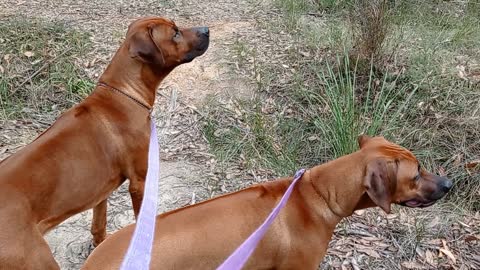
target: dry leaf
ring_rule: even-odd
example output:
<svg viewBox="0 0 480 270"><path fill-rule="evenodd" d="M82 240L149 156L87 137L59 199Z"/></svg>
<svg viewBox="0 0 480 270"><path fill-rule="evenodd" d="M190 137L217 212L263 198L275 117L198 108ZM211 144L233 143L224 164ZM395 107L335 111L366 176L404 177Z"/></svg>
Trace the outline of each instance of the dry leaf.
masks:
<svg viewBox="0 0 480 270"><path fill-rule="evenodd" d="M30 58L30 57L34 56L34 52L30 51L25 51L24 54L25 56Z"/></svg>
<svg viewBox="0 0 480 270"><path fill-rule="evenodd" d="M465 164L465 167L469 173L472 172L476 171L480 171L480 160L475 160L470 162L469 162Z"/></svg>
<svg viewBox="0 0 480 270"><path fill-rule="evenodd" d="M384 239L382 238L369 236L367 237L363 237L364 240L371 241L381 241ZM358 209L356 212L359 211Z"/></svg>
<svg viewBox="0 0 480 270"><path fill-rule="evenodd" d="M447 240L443 239L441 241L444 248L445 249L449 250L448 249L448 245L447 247L446 241Z"/></svg>
<svg viewBox="0 0 480 270"><path fill-rule="evenodd" d="M423 258L425 257L425 253L421 247L416 247L416 248L415 250L418 255Z"/></svg>
<svg viewBox="0 0 480 270"><path fill-rule="evenodd" d="M362 209L363 210L358 210L354 211L355 214L360 216L364 214L366 210Z"/></svg>
<svg viewBox="0 0 480 270"><path fill-rule="evenodd" d="M459 166L462 160L463 156L463 154L457 154L455 159L453 163L453 166L457 167L458 166Z"/></svg>
<svg viewBox="0 0 480 270"><path fill-rule="evenodd" d="M470 228L470 226L469 225L464 223L460 221L458 221L459 224L465 227Z"/></svg>
<svg viewBox="0 0 480 270"><path fill-rule="evenodd" d="M402 266L407 269L425 269L425 267L417 262L412 262L406 261L408 262L402 262L401 265Z"/></svg>
<svg viewBox="0 0 480 270"><path fill-rule="evenodd" d="M456 259L452 252L446 249L442 248L438 249L440 250L440 252L444 254L451 259L454 264L456 264Z"/></svg>
<svg viewBox="0 0 480 270"><path fill-rule="evenodd" d="M388 248L392 247L390 248L396 249L389 244L382 242L376 242L375 245L377 247Z"/></svg>
<svg viewBox="0 0 480 270"><path fill-rule="evenodd" d="M366 254L371 257L377 258L378 259L382 257L374 250L372 249L362 249L364 250L360 250L358 251Z"/></svg>
<svg viewBox="0 0 480 270"><path fill-rule="evenodd" d="M480 71L478 72L471 72L470 76L471 80L476 81L476 82L480 81Z"/></svg>
<svg viewBox="0 0 480 270"><path fill-rule="evenodd" d="M473 241L480 240L480 238L474 235L469 235L465 237L464 241L467 242Z"/></svg>
<svg viewBox="0 0 480 270"><path fill-rule="evenodd" d="M466 167L469 168L473 168L479 165L480 164L480 160L475 160L473 161L472 161L466 164Z"/></svg>
<svg viewBox="0 0 480 270"><path fill-rule="evenodd" d="M446 173L444 168L440 166L439 166L438 170L439 174L439 176L446 176Z"/></svg>
<svg viewBox="0 0 480 270"><path fill-rule="evenodd" d="M0 73L4 74L2 73L4 73L4 69L0 64Z"/></svg>
<svg viewBox="0 0 480 270"><path fill-rule="evenodd" d="M428 228L435 228L439 223L440 225L440 219L437 215L428 225Z"/></svg>
<svg viewBox="0 0 480 270"><path fill-rule="evenodd" d="M98 59L96 58L95 58L90 62L89 66L92 67L93 67Z"/></svg>
<svg viewBox="0 0 480 270"><path fill-rule="evenodd" d="M435 263L434 257L434 253L432 251L428 250L425 253L425 258L428 264L429 263L430 265L434 265Z"/></svg>
<svg viewBox="0 0 480 270"><path fill-rule="evenodd" d="M310 53L302 51L299 51L300 54L305 57L310 57Z"/></svg>
<svg viewBox="0 0 480 270"><path fill-rule="evenodd" d="M398 214L388 214L387 217L387 219L396 219L398 216Z"/></svg>
<svg viewBox="0 0 480 270"><path fill-rule="evenodd" d="M426 241L427 244L437 246L441 244L442 243L440 239L431 239Z"/></svg>
<svg viewBox="0 0 480 270"><path fill-rule="evenodd" d="M458 75L461 79L468 80L467 77L465 70L465 66L461 65L457 65L456 67L458 71Z"/></svg>

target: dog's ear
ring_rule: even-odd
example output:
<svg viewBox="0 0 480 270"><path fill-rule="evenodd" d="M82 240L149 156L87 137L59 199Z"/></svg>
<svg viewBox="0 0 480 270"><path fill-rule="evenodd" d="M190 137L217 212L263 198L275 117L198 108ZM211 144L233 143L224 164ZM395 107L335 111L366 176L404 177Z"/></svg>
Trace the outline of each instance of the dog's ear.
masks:
<svg viewBox="0 0 480 270"><path fill-rule="evenodd" d="M136 58L146 63L153 64L157 66L164 66L164 58L163 53L160 49L155 42L153 35L153 26L150 25L145 28L132 34L132 36L128 39L130 39L128 47L129 53L132 58Z"/></svg>
<svg viewBox="0 0 480 270"><path fill-rule="evenodd" d="M363 135L359 135L357 139L359 147L362 148L367 142L367 141L371 139L371 137L367 135L361 134Z"/></svg>
<svg viewBox="0 0 480 270"><path fill-rule="evenodd" d="M365 176L363 184L369 197L375 204L383 209L387 214L390 213L392 200L392 195L394 194L396 187L396 168L392 168L393 166L397 166L395 162L391 162L387 163L384 159L377 159L370 162L367 167Z"/></svg>

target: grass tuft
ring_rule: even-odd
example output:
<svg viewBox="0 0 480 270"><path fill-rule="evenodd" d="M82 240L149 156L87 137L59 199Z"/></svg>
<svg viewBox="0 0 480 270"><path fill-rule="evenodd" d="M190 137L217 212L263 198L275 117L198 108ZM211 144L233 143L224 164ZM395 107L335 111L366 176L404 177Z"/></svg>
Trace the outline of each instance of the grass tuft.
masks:
<svg viewBox="0 0 480 270"><path fill-rule="evenodd" d="M385 40L390 30L389 12L387 0L355 0L352 5L349 11L349 19L352 29L354 44L354 58L358 58L369 61L371 58L375 64L383 61L382 56L382 51L384 47Z"/></svg>
<svg viewBox="0 0 480 270"><path fill-rule="evenodd" d="M357 74L350 67L349 58L344 55L337 57L344 69L337 72L328 62L321 61L312 64L305 68L287 93L283 101L270 98L265 101L260 95L250 100L235 100L228 105L211 102L206 106L208 118L204 127L204 134L218 159L226 163L244 162L248 169L268 169L280 175L288 174L300 167L309 167L336 157L351 153L357 150L357 136L363 133L373 135L383 134L387 136L401 127L400 123L405 111L411 104L411 100L416 91L415 87L411 85L397 86L397 81L387 74L382 78L376 78L375 72L371 71L367 86L357 84ZM303 84L307 79L310 83L308 87ZM270 77L264 74L263 79Z"/></svg>
<svg viewBox="0 0 480 270"><path fill-rule="evenodd" d="M328 109L327 114L315 120L315 124L322 132L323 138L332 148L333 157L338 157L349 154L358 150L357 140L358 134L367 134L373 136L382 134L387 137L399 128L399 118L410 105L411 99L418 88L409 89L409 84L398 87L396 79L390 81L390 77L387 73L381 78L376 78L371 65L367 84L363 85L357 81L357 66L352 68L348 56L337 57L337 66L344 67L337 72L327 62L327 72L317 73L320 84L324 84L324 94L317 95L320 105ZM399 98L406 95L405 99Z"/></svg>
<svg viewBox="0 0 480 270"><path fill-rule="evenodd" d="M0 118L5 119L17 117L25 113L38 112L46 112L58 109L66 109L83 98L90 92L94 85L80 66L80 58L90 49L90 40L88 34L69 29L64 24L13 18L3 21L0 25L0 33L2 33L0 40Z"/></svg>

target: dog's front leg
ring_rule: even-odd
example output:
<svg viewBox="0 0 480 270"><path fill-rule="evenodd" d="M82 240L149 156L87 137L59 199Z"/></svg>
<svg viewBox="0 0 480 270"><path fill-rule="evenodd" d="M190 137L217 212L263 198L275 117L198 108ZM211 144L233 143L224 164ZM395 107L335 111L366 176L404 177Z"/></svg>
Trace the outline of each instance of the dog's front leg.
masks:
<svg viewBox="0 0 480 270"><path fill-rule="evenodd" d="M107 199L105 199L93 208L93 217L91 229L91 233L93 237L93 243L94 247L98 246L106 237L107 207Z"/></svg>
<svg viewBox="0 0 480 270"><path fill-rule="evenodd" d="M135 219L139 218L138 217L144 194L145 182L145 178L142 178L136 177L130 180L129 188L129 192L131 197L133 210L134 210Z"/></svg>

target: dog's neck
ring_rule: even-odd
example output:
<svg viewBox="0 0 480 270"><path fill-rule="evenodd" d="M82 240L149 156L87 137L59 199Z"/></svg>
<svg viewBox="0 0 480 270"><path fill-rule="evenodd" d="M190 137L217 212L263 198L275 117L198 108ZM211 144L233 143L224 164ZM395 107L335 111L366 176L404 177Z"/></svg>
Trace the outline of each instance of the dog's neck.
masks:
<svg viewBox="0 0 480 270"><path fill-rule="evenodd" d="M99 80L100 81L120 90L146 104L153 108L156 91L162 81L174 68L167 68L154 71L149 65L131 57L130 56L126 48L121 47L114 56L111 62L102 75Z"/></svg>
<svg viewBox="0 0 480 270"><path fill-rule="evenodd" d="M363 182L366 164L366 159L361 150L351 154L312 168L308 171L312 187L318 195L323 198L331 211L340 218L350 216L354 210L375 206L366 193Z"/></svg>

